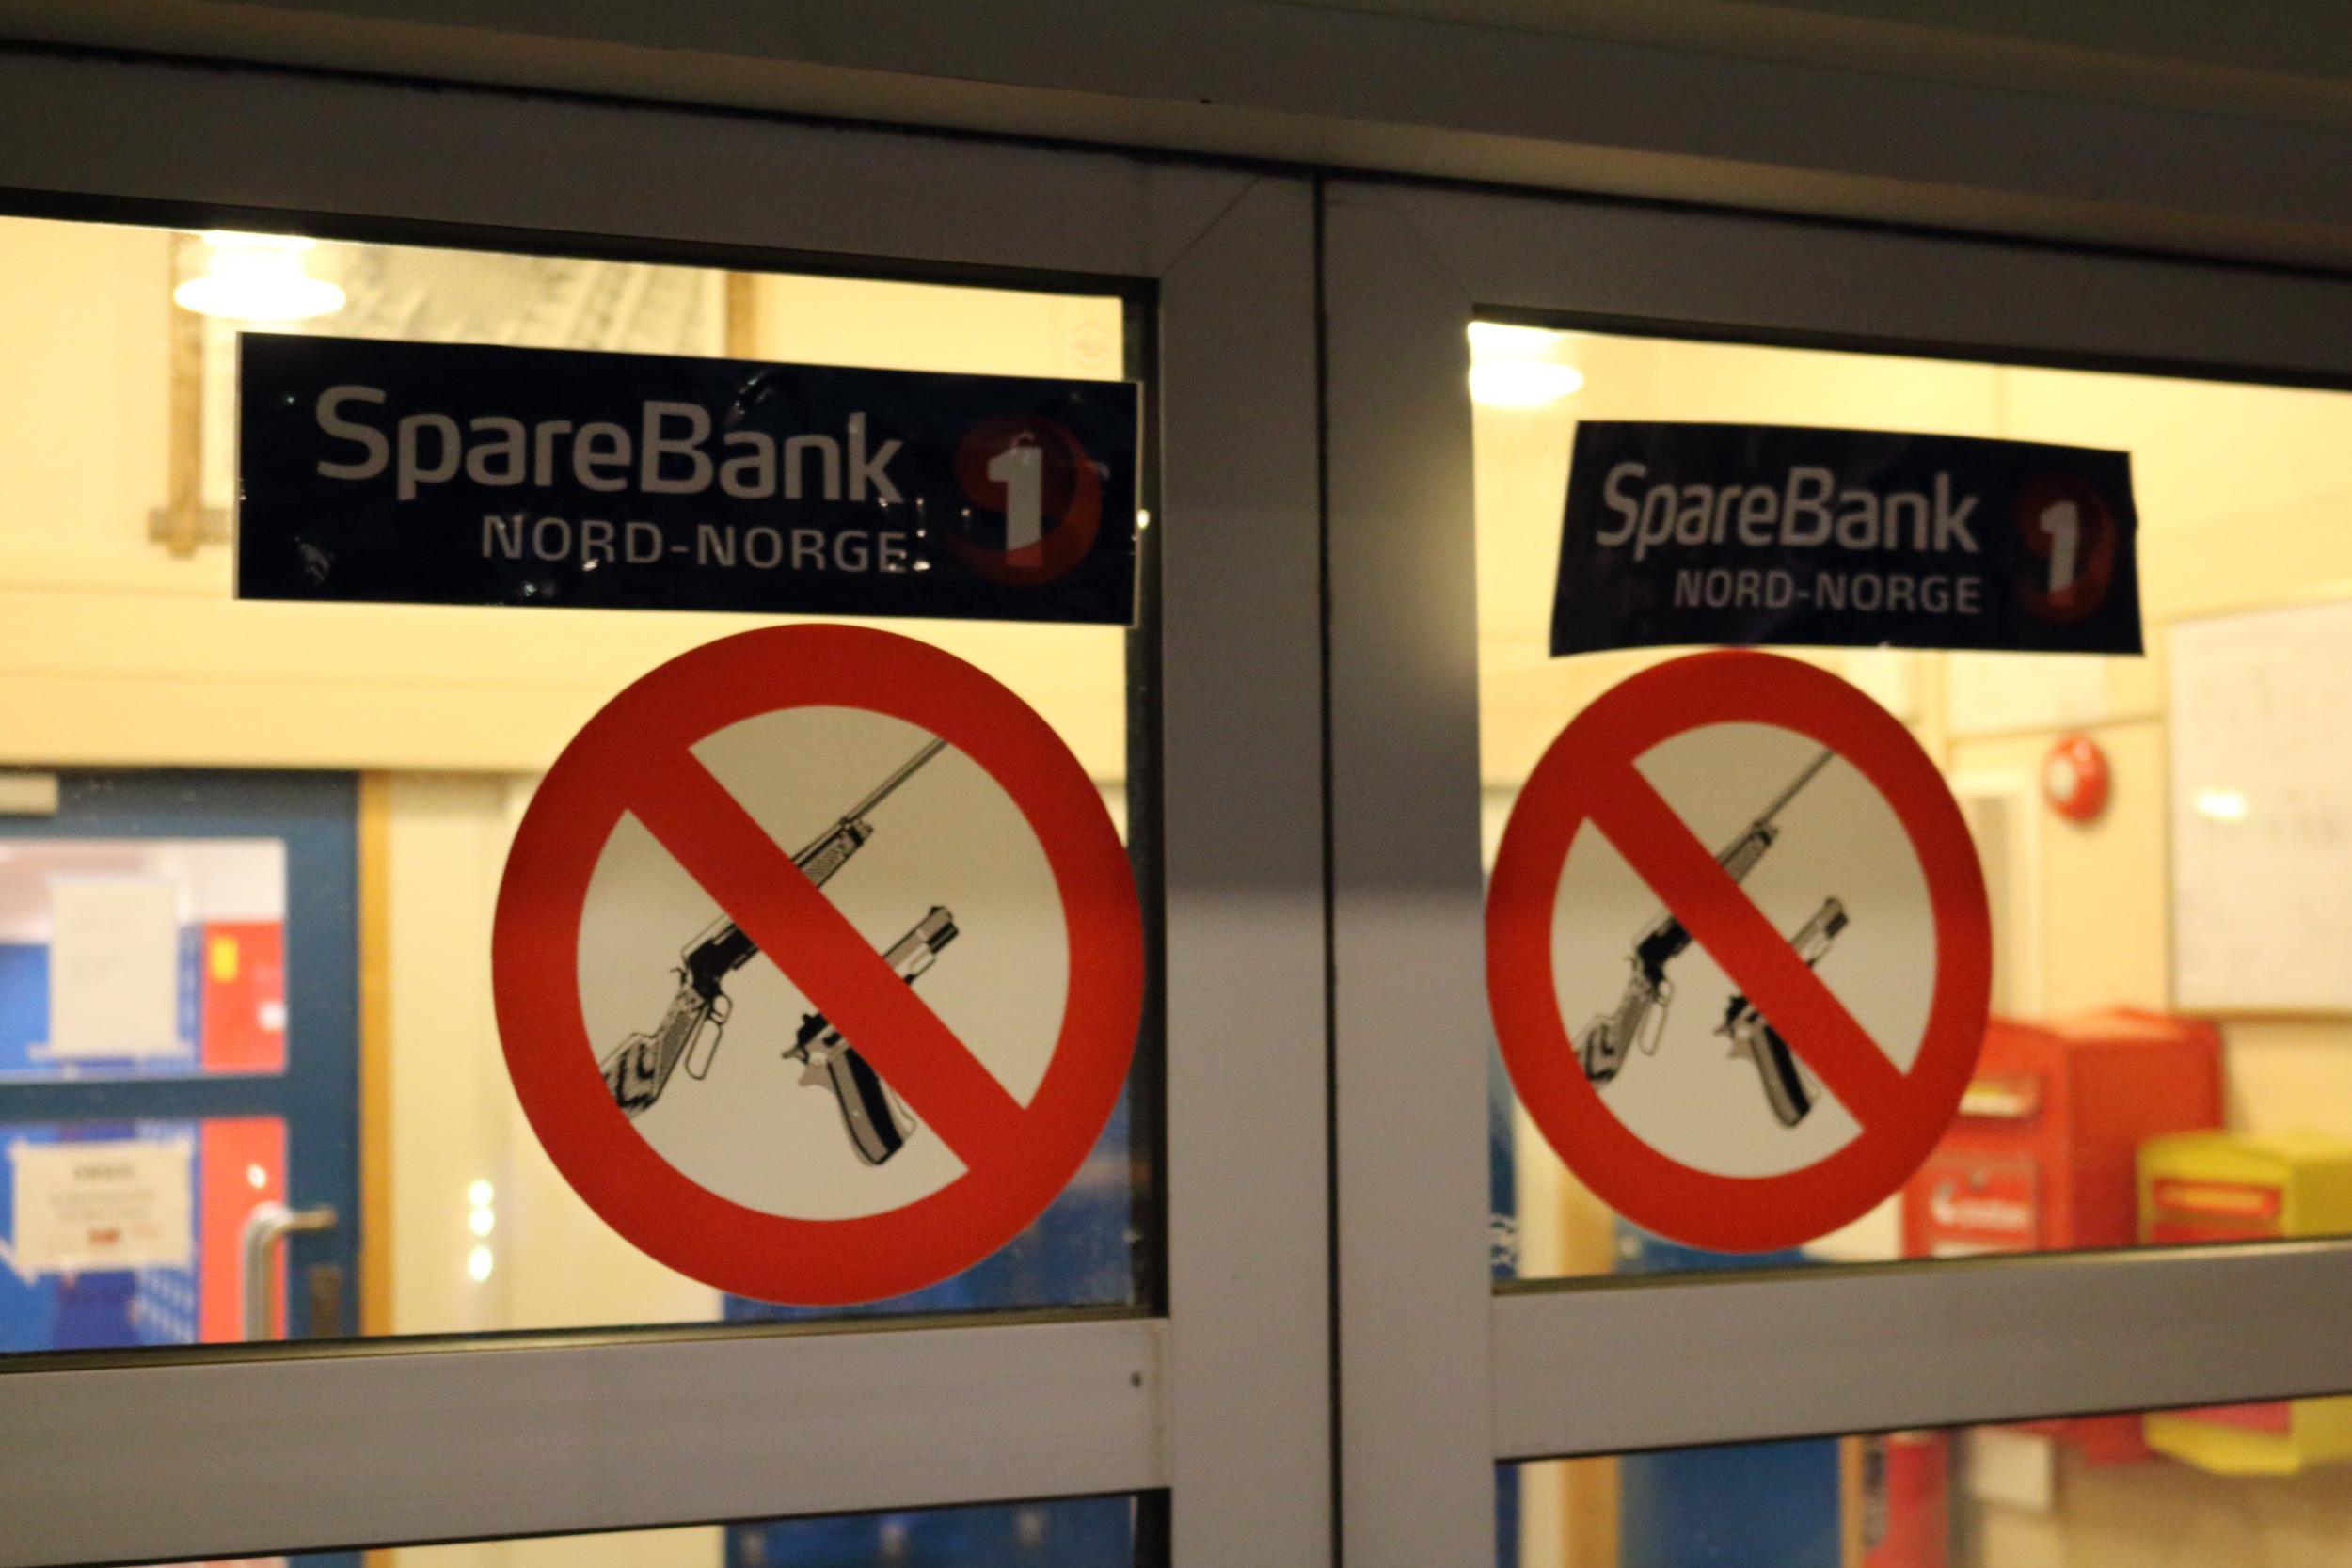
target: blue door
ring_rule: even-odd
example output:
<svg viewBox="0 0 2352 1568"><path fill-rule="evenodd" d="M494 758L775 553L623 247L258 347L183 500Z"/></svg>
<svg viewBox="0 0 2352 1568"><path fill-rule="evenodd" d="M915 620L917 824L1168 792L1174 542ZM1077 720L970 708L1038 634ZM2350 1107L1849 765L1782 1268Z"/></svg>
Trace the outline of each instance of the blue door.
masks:
<svg viewBox="0 0 2352 1568"><path fill-rule="evenodd" d="M152 770L63 773L55 815L0 816L0 1351L21 1353L242 1339L256 1307L270 1338L354 1334L358 1245L358 958L357 778L343 773ZM255 1216L309 1219L264 1251L250 1302L244 1255Z"/></svg>

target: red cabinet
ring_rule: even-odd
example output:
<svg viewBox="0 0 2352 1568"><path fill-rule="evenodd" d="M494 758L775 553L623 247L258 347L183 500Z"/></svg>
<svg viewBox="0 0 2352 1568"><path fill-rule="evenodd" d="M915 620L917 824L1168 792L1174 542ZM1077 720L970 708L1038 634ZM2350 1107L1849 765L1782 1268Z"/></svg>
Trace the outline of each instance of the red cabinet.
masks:
<svg viewBox="0 0 2352 1568"><path fill-rule="evenodd" d="M2137 1152L2141 1142L2162 1133L2217 1127L2222 1119L2220 1042L2211 1023L2134 1010L2114 1010L2042 1024L1997 1019L1990 1025L1979 1063L1953 1127L1903 1189L1903 1252L1915 1258L2130 1245L2137 1239ZM2039 1425L2096 1459L2116 1460L2144 1456L2137 1417L2071 1418Z"/></svg>

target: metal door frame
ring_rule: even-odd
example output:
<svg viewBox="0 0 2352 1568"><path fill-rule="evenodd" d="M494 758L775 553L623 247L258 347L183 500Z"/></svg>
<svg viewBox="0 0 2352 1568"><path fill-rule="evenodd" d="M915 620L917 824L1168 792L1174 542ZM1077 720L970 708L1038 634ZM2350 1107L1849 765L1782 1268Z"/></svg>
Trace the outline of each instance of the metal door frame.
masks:
<svg viewBox="0 0 2352 1568"><path fill-rule="evenodd" d="M1475 311L1738 340L1829 342L2018 361L2201 369L2221 377L2352 385L2352 280L1646 205L1532 198L1350 179L1324 190L1334 1002L1342 1535L1349 1568L1492 1560L1496 1462L2352 1389L2352 1242L2303 1243L1683 1277L1492 1284L1487 1257L1487 1142L1471 431L1466 328Z"/></svg>
<svg viewBox="0 0 2352 1568"><path fill-rule="evenodd" d="M53 213L150 201L212 222L329 214L354 237L516 236L728 264L821 264L1146 280L1156 292L1164 844L1167 1315L1053 1315L948 1323L659 1330L218 1350L1 1373L0 1564L210 1560L373 1543L466 1539L1165 1487L1176 1562L1328 1560L1331 1528L1319 552L1311 190L1303 181L1197 164L263 70L0 51L0 186Z"/></svg>

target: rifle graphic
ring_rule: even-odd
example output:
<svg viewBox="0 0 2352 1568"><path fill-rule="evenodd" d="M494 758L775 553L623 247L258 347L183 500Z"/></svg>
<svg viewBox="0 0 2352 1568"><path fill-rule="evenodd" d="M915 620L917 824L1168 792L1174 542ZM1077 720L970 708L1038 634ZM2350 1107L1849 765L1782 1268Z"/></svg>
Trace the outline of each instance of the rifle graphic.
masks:
<svg viewBox="0 0 2352 1568"><path fill-rule="evenodd" d="M783 1054L804 1063L801 1085L830 1086L840 1106L849 1136L859 1157L869 1165L880 1165L900 1148L916 1125L897 1096L821 1013L806 1013L795 1039ZM959 932L947 909L936 906L884 954L884 958L909 986L935 963L938 954Z"/></svg>
<svg viewBox="0 0 2352 1568"><path fill-rule="evenodd" d="M1804 1117L1818 1098L1818 1088L1780 1035L1743 994L1734 994L1716 1033L1731 1039L1733 1055L1747 1055L1758 1069L1767 1101L1782 1126L1794 1129ZM1842 901L1833 895L1790 939L1790 944L1809 967L1816 967L1850 921Z"/></svg>
<svg viewBox="0 0 2352 1568"><path fill-rule="evenodd" d="M723 981L756 955L758 947L739 927L723 914L685 946L677 968L678 989L655 1032L633 1034L600 1065L616 1104L632 1119L655 1104L683 1060L690 1077L699 1080L708 1073L732 1007ZM820 889L874 833L866 816L945 748L946 742L935 737L794 857L794 864ZM843 1071L870 1070L860 1057ZM850 1101L843 1099L844 1117L854 1118ZM707 1034L708 1049L694 1056ZM841 1073L832 1075L838 1093Z"/></svg>
<svg viewBox="0 0 2352 1568"><path fill-rule="evenodd" d="M1613 1079L1637 1045L1645 1054L1655 1051L1672 1005L1674 990L1665 967L1687 949L1692 938L1677 915L1664 909L1635 937L1630 975L1614 1012L1596 1015L1586 1027L1578 1052L1589 1081L1603 1085ZM1835 752L1825 747L1742 832L1715 858L1735 883L1742 882L1780 833L1773 819L1829 762Z"/></svg>

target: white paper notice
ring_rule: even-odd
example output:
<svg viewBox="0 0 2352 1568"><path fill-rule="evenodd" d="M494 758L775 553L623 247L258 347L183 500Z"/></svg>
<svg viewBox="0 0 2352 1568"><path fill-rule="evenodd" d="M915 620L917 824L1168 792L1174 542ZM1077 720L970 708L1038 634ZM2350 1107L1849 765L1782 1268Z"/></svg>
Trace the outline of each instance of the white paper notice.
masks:
<svg viewBox="0 0 2352 1568"><path fill-rule="evenodd" d="M60 877L51 879L50 1020L48 1054L60 1060L179 1055L189 1049L179 1037L179 885L165 877Z"/></svg>
<svg viewBox="0 0 2352 1568"><path fill-rule="evenodd" d="M191 1257L193 1231L192 1157L186 1142L126 1140L38 1143L19 1140L8 1145L14 1192L10 1254L15 1272L27 1280L47 1274L187 1266Z"/></svg>

